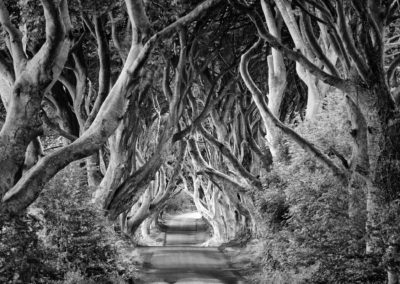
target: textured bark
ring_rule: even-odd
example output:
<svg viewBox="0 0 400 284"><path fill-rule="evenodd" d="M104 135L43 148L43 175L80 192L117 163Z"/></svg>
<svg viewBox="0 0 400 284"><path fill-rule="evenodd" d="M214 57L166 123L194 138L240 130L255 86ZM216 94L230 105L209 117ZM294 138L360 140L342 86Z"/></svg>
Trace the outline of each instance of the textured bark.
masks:
<svg viewBox="0 0 400 284"><path fill-rule="evenodd" d="M10 39L10 49L12 57L15 80L12 86L12 92L6 94L2 92L7 108L6 120L0 132L0 170L2 174L0 181L0 195L2 199L5 194L15 183L17 174L24 162L26 149L31 141L42 133L42 123L40 115L43 95L50 89L59 75L67 58L70 41L66 36L71 29L66 1L61 1L58 7L52 2L45 0L42 1L46 23L46 41L33 58L28 60L23 51L20 31L14 27L10 21L8 13L3 1L0 1L0 22L7 32Z"/></svg>
<svg viewBox="0 0 400 284"><path fill-rule="evenodd" d="M101 147L106 141L108 137L116 128L121 117L121 110L125 109L125 101L123 95L127 94L131 88L130 83L131 77L127 72L125 67L121 75L113 87L98 115L89 129L82 134L77 140L63 148L48 155L42 159L20 180L2 201L8 202L9 210L13 212L17 212L24 208L34 201L46 182L60 170L71 162L78 159L91 155Z"/></svg>
<svg viewBox="0 0 400 284"><path fill-rule="evenodd" d="M192 177L193 183L193 190L194 188L193 196L193 200L195 204L196 208L207 221L211 226L213 231L212 234L212 238L205 244L214 246L219 245L228 241L226 229L218 213L220 213L217 202L218 195L216 189L214 188L211 198L207 204L209 208L203 205L202 201L200 199L200 189L201 183L200 179L193 175Z"/></svg>
<svg viewBox="0 0 400 284"><path fill-rule="evenodd" d="M179 30L180 47L180 54L178 64L176 68L175 79L175 89L169 101L169 114L165 124L164 129L159 139L157 146L152 155L146 163L136 171L130 175L119 187L114 189L114 191L109 191L104 202L104 208L109 211L109 216L112 220L119 214L125 210L129 209L138 199L163 164L169 152L173 147L173 136L180 114L179 107L179 103L184 93L185 83L183 77L187 54L186 33L183 28ZM169 73L169 70L164 71Z"/></svg>
<svg viewBox="0 0 400 284"><path fill-rule="evenodd" d="M274 116L280 117L280 107L283 99L283 95L286 88L287 81L286 80L286 68L284 63L282 54L275 49L272 49L272 54L268 56L268 106ZM266 137L270 151L274 160L278 161L282 159L283 153L284 151L282 143L282 132L274 125L266 124L267 135ZM261 2L264 14L270 34L280 40L280 32L273 17L271 9L268 3L265 0Z"/></svg>
<svg viewBox="0 0 400 284"><path fill-rule="evenodd" d="M133 216L128 216L127 223L127 229L130 234L133 235L145 219L150 215L149 212L150 205L152 196L151 194L151 190L152 189L148 188L138 201L140 204L139 208L133 212Z"/></svg>
<svg viewBox="0 0 400 284"><path fill-rule="evenodd" d="M181 142L180 150L173 169L173 170L167 185L166 182L166 178L164 170L160 168L156 180L152 182L150 186L142 196L139 201L141 204L138 209L135 204L130 211L133 214L127 222L127 228L130 235L134 235L136 231L143 222L155 214L159 214L160 210L165 207L170 198L179 193L179 190L176 190L177 185L176 185L179 174L182 169L182 166L186 151L186 142Z"/></svg>
<svg viewBox="0 0 400 284"><path fill-rule="evenodd" d="M351 131L350 133L353 139L352 155L350 161L346 162L348 167L352 173L352 180L350 181L348 186L349 190L349 217L352 218L359 216L360 209L364 208L359 199L357 192L357 188L365 185L365 181L358 179L357 173L361 173L363 175L368 175L369 167L368 144L368 140L367 138L368 134L367 123L364 116L361 111L359 106L350 97L346 97L348 113L351 124Z"/></svg>
<svg viewBox="0 0 400 284"><path fill-rule="evenodd" d="M368 145L367 147L369 166L366 171L367 203L367 238L366 249L367 253L376 254L382 254L384 249L381 244L380 235L381 227L380 212L384 196L388 192L396 190L390 187L394 184L396 172L393 172L393 166L400 157L398 150L400 145L398 138L399 129L398 122L393 122L393 128L398 131L391 132L387 122L392 119L393 111L393 103L391 100L390 94L385 85L376 84L371 91L367 91L359 94L359 99L360 107L365 117L368 129L367 138Z"/></svg>
<svg viewBox="0 0 400 284"><path fill-rule="evenodd" d="M99 66L99 76L98 80L99 84L97 95L92 109L86 120L85 125L85 130L89 127L97 115L101 106L109 92L111 76L110 55L108 44L108 40L105 33L103 21L103 17L100 16L95 18L94 22L95 36L97 43L98 48Z"/></svg>
<svg viewBox="0 0 400 284"><path fill-rule="evenodd" d="M23 169L23 173L25 172L35 165L40 158L44 156L42 145L39 137L36 137L28 146L25 155L25 159Z"/></svg>
<svg viewBox="0 0 400 284"><path fill-rule="evenodd" d="M389 240L389 244L386 250L385 256L388 281L386 282L389 284L398 284L400 280L399 272L398 269L398 265L400 257L399 244L399 239L398 235L392 235Z"/></svg>
<svg viewBox="0 0 400 284"><path fill-rule="evenodd" d="M261 189L262 186L260 181L254 176L245 169L238 160L235 156L225 144L220 142L203 128L199 126L200 133L224 155L233 167L240 175L242 177L243 181L240 182L243 184L249 184L248 187L255 186L253 187L257 188Z"/></svg>
<svg viewBox="0 0 400 284"><path fill-rule="evenodd" d="M242 55L240 65L240 72L243 79L247 87L252 94L253 99L259 111L264 123L274 125L282 131L286 135L295 141L301 147L306 151L312 155L318 160L333 171L333 173L339 177L342 181L346 182L348 179L348 172L344 169L338 166L323 153L312 144L306 140L290 128L286 126L275 117L270 110L265 104L262 98L263 94L261 92L255 84L250 75L248 71L248 63L250 59L251 53L256 48L260 45L261 41L258 41L255 45L244 54Z"/></svg>
<svg viewBox="0 0 400 284"><path fill-rule="evenodd" d="M332 44L331 57L325 58L315 43L315 39L307 19L302 24L302 34L298 30L297 21L288 0L275 0L297 48L304 48L299 52L290 50L285 47L265 29L256 13L252 13L250 8L246 11L257 27L260 37L278 49L290 59L295 60L304 71L304 80L311 78L306 76L308 72L328 85L338 88L351 98L350 113L353 129L352 133L354 142L353 155L350 164L343 158L344 167L339 167L312 145L280 123L263 103L260 93L243 65L249 52L242 56L241 74L259 109L263 120L272 119L287 135L334 172L345 186L353 178L366 183L367 233L366 251L370 254L382 255L385 249L381 240L381 211L382 202L386 202L397 195L398 162L399 156L399 126L398 111L388 89L387 81L389 77L385 76L384 38L386 29L392 19L390 10L383 2L375 1L362 2L337 0L331 9L320 9L318 1L306 1L308 14L315 20L325 24L330 34L321 28L321 33ZM340 57L341 66L346 73L341 80L335 70L336 56ZM327 72L310 60L309 54L315 54L326 67ZM396 270L392 267L388 269L388 276L397 282ZM349 9L354 9L355 14L348 13ZM302 7L301 1L296 1L299 7ZM308 44L302 43L303 38L307 40ZM329 87L322 85L325 89Z"/></svg>
<svg viewBox="0 0 400 284"><path fill-rule="evenodd" d="M139 124L136 122L136 118L134 114L134 120L130 120L126 117L121 123L113 135L109 139L110 157L107 169L105 175L96 191L93 202L97 203L100 207L104 207L104 201L109 193L117 189L132 170L136 170L136 159L135 155L137 134L139 134L138 129ZM136 123L136 127L130 128L135 131L129 134L127 126L133 126L129 123ZM125 143L130 137L132 142L130 145ZM130 113L137 113L137 109Z"/></svg>
<svg viewBox="0 0 400 284"><path fill-rule="evenodd" d="M100 165L99 154L98 152L86 158L86 166L88 181L88 185L93 188L97 187L101 182L103 177L103 176L100 170Z"/></svg>
<svg viewBox="0 0 400 284"><path fill-rule="evenodd" d="M99 149L118 126L126 107L128 95L142 66L147 58L152 48L159 39L168 35L178 27L187 24L200 17L204 11L213 7L221 1L219 0L209 0L202 3L192 11L167 27L154 35L148 40L143 47L141 43L133 42L128 57L121 73L101 107L98 114L90 127L83 133L81 137L69 145L41 159L8 193L3 199L6 204L3 209L12 212L18 212L25 208L35 200L46 182L64 167L73 161L90 155ZM12 176L1 179L6 183L8 189ZM131 19L132 23L136 19Z"/></svg>
<svg viewBox="0 0 400 284"><path fill-rule="evenodd" d="M297 49L302 51L308 60L313 61L313 55L311 50L304 40L300 31L300 29L295 18L294 12L291 7L291 4L286 0L277 0L276 3L278 8L289 31ZM317 82L315 77L306 69L300 64L296 62L296 70L299 76L304 82L308 88L307 106L306 113L306 118L311 120L314 119L320 107L321 99L321 95L319 90L317 86Z"/></svg>
<svg viewBox="0 0 400 284"><path fill-rule="evenodd" d="M207 164L201 156L198 149L197 145L194 139L190 139L188 143L189 147L189 152L196 170L197 170L197 174L200 174L204 175L217 186L222 190L224 194L228 199L230 203L239 213L245 217L245 227L251 230L254 226L255 221L252 217L250 212L248 208L247 209L237 197L241 194L246 194L247 191L252 190L257 190L257 187L251 187L249 188L240 184L237 180L226 175Z"/></svg>
<svg viewBox="0 0 400 284"><path fill-rule="evenodd" d="M101 182L94 195L93 202L98 204L99 207L104 208L106 197L116 191L126 180L130 174L137 170L138 168L143 166L144 162L138 155L137 146L137 141L141 131L141 125L139 122L139 103L136 99L129 102L129 108L126 115L120 123L115 132L108 138L110 153L109 162L104 177ZM153 72L147 72L143 79L144 90L148 89L151 83ZM147 94L143 93L139 94L138 87L134 91L134 98L145 96Z"/></svg>

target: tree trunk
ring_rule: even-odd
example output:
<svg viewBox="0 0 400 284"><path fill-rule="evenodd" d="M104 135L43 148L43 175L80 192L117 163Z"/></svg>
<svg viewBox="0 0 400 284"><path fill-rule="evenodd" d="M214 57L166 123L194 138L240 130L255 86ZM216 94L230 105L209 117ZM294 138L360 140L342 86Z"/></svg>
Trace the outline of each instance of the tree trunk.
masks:
<svg viewBox="0 0 400 284"><path fill-rule="evenodd" d="M31 141L42 134L41 105L43 96L53 85L59 76L66 61L71 41L66 35L71 30L67 4L64 0L56 4L51 1L43 5L46 22L46 41L34 57L28 60L23 52L20 31L13 26L9 17L7 9L2 2L0 22L7 32L10 39L10 46L14 68L14 82L10 93L2 93L2 98L7 108L6 120L0 132L0 198L3 198L7 191L15 184L17 175L24 163L26 150Z"/></svg>
<svg viewBox="0 0 400 284"><path fill-rule="evenodd" d="M359 100L360 106L366 120L368 129L367 135L369 167L367 170L366 187L366 206L367 214L366 231L367 235L366 248L367 254L382 256L388 248L384 246L381 238L382 226L382 209L384 204L392 201L394 196L398 193L398 177L400 173L397 165L400 157L400 140L398 139L400 132L400 122L394 117L395 111L394 103L385 84L376 83L370 90L359 93L357 92L352 96ZM389 269L388 274L392 279L396 279L394 270Z"/></svg>
<svg viewBox="0 0 400 284"><path fill-rule="evenodd" d="M4 205L0 210L15 213L20 212L33 202L41 191L45 183L49 180L60 170L73 161L90 155L97 151L106 141L111 134L116 130L127 107L127 102L129 98L132 88L143 65L155 44L159 39L169 35L178 27L184 26L202 16L203 12L215 6L221 0L208 0L198 5L195 9L155 34L142 46L142 39L137 34L133 34L134 40L120 75L107 96L91 126L76 140L69 145L48 155L39 161L2 199ZM10 146L9 140L11 136L0 134L0 152L4 155L3 160L0 156L0 170L11 168L23 162L16 148L21 146ZM0 178L0 195L3 196L13 183L13 177L16 172L11 169ZM142 1L134 1L126 0L129 15L132 25L141 25L140 20L135 18L135 14L141 11L134 9L133 5L141 5ZM122 211L113 213L114 219L126 209L118 202L114 211ZM141 26L131 30L136 31L140 30ZM23 146L25 150L30 140ZM17 139L23 139L24 133ZM22 145L19 140L15 145ZM12 159L9 157L17 157Z"/></svg>
<svg viewBox="0 0 400 284"><path fill-rule="evenodd" d="M280 108L287 83L286 67L285 66L282 54L277 49L272 49L272 54L268 56L268 86L269 90L268 97L268 106L273 114L278 118L280 115ZM266 137L273 160L278 161L282 159L283 153L284 151L282 143L282 133L274 124L265 124L267 135ZM280 39L280 33L275 22L270 6L263 0L262 3L264 13L270 34Z"/></svg>
<svg viewBox="0 0 400 284"><path fill-rule="evenodd" d="M87 171L88 183L89 187L93 188L97 188L100 184L102 180L103 176L100 170L100 165L99 154L98 152L86 158L86 167Z"/></svg>
<svg viewBox="0 0 400 284"><path fill-rule="evenodd" d="M291 3L286 0L277 0L276 4L289 31L297 49L301 50L303 54L305 54L307 58L312 60L312 53L303 38L300 31L299 27L295 18L295 14L292 10ZM316 114L318 113L321 102L321 95L316 83L316 78L306 69L300 64L296 62L296 70L298 75L303 82L307 85L308 89L307 105L306 114L306 118L311 120L315 118Z"/></svg>
<svg viewBox="0 0 400 284"><path fill-rule="evenodd" d="M23 169L23 173L30 169L30 168L34 166L39 159L44 156L42 145L39 137L36 137L28 146L27 150L26 151L24 164Z"/></svg>
<svg viewBox="0 0 400 284"><path fill-rule="evenodd" d="M150 205L151 199L151 195L150 188L147 188L146 192L142 195L141 200L140 199L141 204L137 211L136 209L132 216L128 216L127 224L127 228L128 232L132 235L134 235L136 231L146 218L150 215L149 212Z"/></svg>

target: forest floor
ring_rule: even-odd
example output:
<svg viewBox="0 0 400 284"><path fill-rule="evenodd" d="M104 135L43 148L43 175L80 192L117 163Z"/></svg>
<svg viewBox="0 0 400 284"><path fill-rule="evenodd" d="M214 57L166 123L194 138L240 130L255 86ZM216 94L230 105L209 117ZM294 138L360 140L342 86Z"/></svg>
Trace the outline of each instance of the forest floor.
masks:
<svg viewBox="0 0 400 284"><path fill-rule="evenodd" d="M204 247L200 245L207 241L209 237L207 226L197 213L187 213L178 215L170 215L165 217L163 222L165 226L164 232L162 232L164 239L164 246L153 246L137 248L143 260L143 267L145 272L141 283L228 283L232 284L239 283L244 283L240 279L238 272L232 268L229 257L223 253L216 247Z"/></svg>

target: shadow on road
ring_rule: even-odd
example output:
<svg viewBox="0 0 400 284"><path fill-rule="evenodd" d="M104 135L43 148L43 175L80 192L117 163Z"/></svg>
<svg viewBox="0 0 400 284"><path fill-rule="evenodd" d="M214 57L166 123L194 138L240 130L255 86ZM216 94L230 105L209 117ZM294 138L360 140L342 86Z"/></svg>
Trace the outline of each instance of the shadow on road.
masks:
<svg viewBox="0 0 400 284"><path fill-rule="evenodd" d="M208 227L199 215L195 213L190 213L165 217L164 222L164 246L160 247L143 247L139 249L144 261L145 278L143 283L225 283L229 284L242 283L239 279L238 273L231 268L228 258L215 247L204 247L198 246L209 239Z"/></svg>

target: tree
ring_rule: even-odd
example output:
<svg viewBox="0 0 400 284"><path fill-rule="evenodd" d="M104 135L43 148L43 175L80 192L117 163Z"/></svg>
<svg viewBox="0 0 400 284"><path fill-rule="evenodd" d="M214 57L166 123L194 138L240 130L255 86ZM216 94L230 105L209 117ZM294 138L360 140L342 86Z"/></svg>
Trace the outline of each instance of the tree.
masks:
<svg viewBox="0 0 400 284"><path fill-rule="evenodd" d="M342 91L348 98L352 120L354 145L352 158L348 166L337 166L332 161L313 146L281 123L262 102L259 98L261 94L257 89L246 70L246 65L250 58L250 52L259 46L256 45L242 57L242 76L253 95L254 100L259 104L261 113L266 119L271 120L282 129L284 133L301 145L335 173L346 186L353 178L362 179L367 189L367 227L368 240L366 244L366 252L382 254L383 247L379 245L379 212L382 207L381 197L393 190L397 159L398 155L395 136L398 135L398 110L388 86L384 63L384 47L385 27L389 27L396 18L398 2L384 3L376 3L372 1L367 3L360 3L356 1L344 2L339 0L325 2L321 5L313 1L305 3L300 1L295 2L303 12L305 17L309 17L315 22L323 23L334 36L329 37L333 46L340 46L336 53L342 63L343 77L338 76L338 72L328 73L308 59L304 51L291 50L286 47L266 30L258 14L251 8L238 5L241 10L246 12L255 24L261 38L280 51L289 58L296 61L321 81ZM281 14L286 13L294 20L294 13L290 11L288 1L276 1L277 6L280 10ZM393 270L388 268L389 279L397 279ZM311 35L310 30L298 40ZM326 65L332 67L334 62ZM313 27L308 25L309 29Z"/></svg>
<svg viewBox="0 0 400 284"><path fill-rule="evenodd" d="M54 84L61 72L67 58L71 42L70 37L71 24L66 1L56 3L52 1L41 1L46 22L46 38L44 43L33 57L29 58L24 50L23 38L20 30L12 23L5 3L0 1L0 22L6 33L6 41L9 56L1 58L2 76L3 83L1 93L2 101L7 111L6 119L0 134L0 147L1 151L0 166L2 173L0 184L2 199L18 179L19 173L23 165L27 147L42 131L41 127L42 123L40 116L41 110L41 103L44 95Z"/></svg>
<svg viewBox="0 0 400 284"><path fill-rule="evenodd" d="M133 34L131 47L122 71L100 108L90 127L74 142L47 156L42 159L10 189L8 185L8 191L3 200L7 205L2 207L9 212L18 213L35 200L45 182L51 178L55 173L72 161L89 155L99 149L118 126L124 112L119 112L126 109L131 89L137 80L142 66L156 42L161 38L171 33L176 28L192 21L198 17L204 10L208 9L218 3L218 1L208 1L201 4L189 14L180 18L175 22L153 35L143 44L143 40L146 39L149 31L149 24L146 19L141 1L126 1L129 18L132 26L137 28L132 30ZM49 167L50 163L53 167Z"/></svg>

